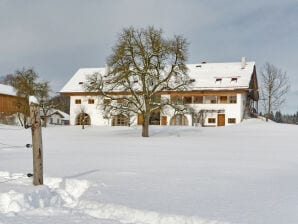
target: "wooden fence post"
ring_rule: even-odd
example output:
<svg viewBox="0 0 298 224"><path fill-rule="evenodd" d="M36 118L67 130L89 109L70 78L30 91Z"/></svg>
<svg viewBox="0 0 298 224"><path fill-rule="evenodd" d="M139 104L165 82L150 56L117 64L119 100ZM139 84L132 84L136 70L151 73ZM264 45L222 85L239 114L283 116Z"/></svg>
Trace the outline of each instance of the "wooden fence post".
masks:
<svg viewBox="0 0 298 224"><path fill-rule="evenodd" d="M30 117L31 125L32 139L33 159L33 184L36 185L42 185L43 183L43 153L42 138L41 123L39 105L38 107L37 101L33 101L29 99L30 109ZM32 100L31 96L30 97Z"/></svg>

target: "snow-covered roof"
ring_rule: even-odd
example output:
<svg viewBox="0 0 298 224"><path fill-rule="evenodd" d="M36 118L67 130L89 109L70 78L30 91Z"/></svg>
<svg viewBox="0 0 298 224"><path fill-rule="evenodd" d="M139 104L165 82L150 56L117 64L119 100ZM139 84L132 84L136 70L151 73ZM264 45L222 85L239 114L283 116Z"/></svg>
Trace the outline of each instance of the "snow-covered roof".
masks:
<svg viewBox="0 0 298 224"><path fill-rule="evenodd" d="M64 120L68 120L70 119L70 115L60 110L56 109L51 109L47 112L47 116L50 116L57 113L61 115L63 119ZM40 115L43 116L44 116L44 114L41 108L40 111Z"/></svg>
<svg viewBox="0 0 298 224"><path fill-rule="evenodd" d="M56 110L58 109L54 110L53 109L53 113L51 113L51 115L57 113L59 113L63 118L63 120L69 120L70 119L70 115L60 110Z"/></svg>
<svg viewBox="0 0 298 224"><path fill-rule="evenodd" d="M241 89L245 89L249 88L249 84L255 67L255 62L240 62L218 63L209 63L191 64L187 64L189 75L192 80L191 90L226 90ZM96 73L104 74L106 70L105 68L80 68L74 75L59 92L64 93L78 93L85 92L83 87L87 76Z"/></svg>
<svg viewBox="0 0 298 224"><path fill-rule="evenodd" d="M70 93L75 92L73 93L80 92L85 92L84 87L83 89L83 84L86 82L87 76L91 75L95 73L99 73L104 74L105 70L105 68L80 68L73 76L65 85L60 91L62 93Z"/></svg>
<svg viewBox="0 0 298 224"><path fill-rule="evenodd" d="M250 81L255 67L255 62L245 62L245 65L242 65L241 62L233 62L229 63L210 63L192 64L188 64L187 66L189 70L189 75L192 80L193 78L192 90L202 90L209 89L213 90L228 89L245 89L249 88Z"/></svg>
<svg viewBox="0 0 298 224"><path fill-rule="evenodd" d="M13 87L12 86L0 84L0 94L7 95L16 96L16 93Z"/></svg>

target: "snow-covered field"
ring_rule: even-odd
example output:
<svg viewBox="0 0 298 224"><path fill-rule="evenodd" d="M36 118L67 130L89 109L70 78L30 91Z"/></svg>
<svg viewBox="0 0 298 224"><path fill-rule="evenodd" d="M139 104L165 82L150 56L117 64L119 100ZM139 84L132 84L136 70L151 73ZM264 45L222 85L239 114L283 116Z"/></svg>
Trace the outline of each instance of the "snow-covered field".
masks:
<svg viewBox="0 0 298 224"><path fill-rule="evenodd" d="M32 179L27 177L26 173L32 173L32 150L24 148L26 144L31 142L31 132L18 127L0 125L0 224L63 223L88 223L117 224L121 223L156 224L219 224L223 223L240 224L298 224L298 126L267 123L253 118L235 126L216 128L166 127L150 126L151 138L140 138L140 127L87 127L84 131L79 127L49 127L43 130L45 186L32 186Z"/></svg>

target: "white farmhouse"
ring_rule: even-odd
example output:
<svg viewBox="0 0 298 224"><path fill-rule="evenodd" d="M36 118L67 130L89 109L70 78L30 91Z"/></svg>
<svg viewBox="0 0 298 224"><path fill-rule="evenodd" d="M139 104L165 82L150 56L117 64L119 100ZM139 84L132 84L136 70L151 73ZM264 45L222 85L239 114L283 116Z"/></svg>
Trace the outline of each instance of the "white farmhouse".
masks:
<svg viewBox="0 0 298 224"><path fill-rule="evenodd" d="M188 105L193 108L193 112L189 114L175 114L175 112L170 110L166 111L156 111L150 120L150 125L191 125L214 126L222 126L240 123L244 118L256 115L258 108L258 100L259 98L257 77L256 73L255 62L248 62L243 58L240 62L224 63L212 63L188 64L189 74L192 83L191 88L187 91L161 93L161 97L166 97ZM86 123L93 125L106 125L119 126L142 123L142 117L137 114L133 117L128 118L123 115L104 116L100 108L103 103L107 103L103 98L92 93L84 91L84 85L87 81L87 76L96 73L105 74L106 68L80 68L62 89L60 92L65 95L70 96L70 125L76 125L81 124L83 117Z"/></svg>
<svg viewBox="0 0 298 224"><path fill-rule="evenodd" d="M47 113L47 124L54 125L68 125L69 123L69 114L66 113L60 110L56 109L50 109ZM41 118L43 121L44 123L45 117L45 116L42 110L40 110L40 114Z"/></svg>

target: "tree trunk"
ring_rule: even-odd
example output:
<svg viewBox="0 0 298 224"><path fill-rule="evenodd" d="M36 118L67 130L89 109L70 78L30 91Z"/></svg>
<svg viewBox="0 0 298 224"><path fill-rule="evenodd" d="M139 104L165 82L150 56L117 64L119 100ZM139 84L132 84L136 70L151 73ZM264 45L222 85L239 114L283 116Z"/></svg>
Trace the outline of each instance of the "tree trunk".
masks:
<svg viewBox="0 0 298 224"><path fill-rule="evenodd" d="M270 116L271 110L271 95L269 95L268 102L268 108L266 116L266 122L268 122Z"/></svg>
<svg viewBox="0 0 298 224"><path fill-rule="evenodd" d="M33 184L36 185L42 185L43 183L43 155L42 134L40 114L40 113L38 105L36 104L31 103L30 106L30 113L31 125L32 139L33 159Z"/></svg>
<svg viewBox="0 0 298 224"><path fill-rule="evenodd" d="M142 129L142 137L149 137L149 118L150 116L146 114L143 114L143 118Z"/></svg>
<svg viewBox="0 0 298 224"><path fill-rule="evenodd" d="M20 113L17 113L17 116L20 123L23 128L25 126L22 121Z"/></svg>
<svg viewBox="0 0 298 224"><path fill-rule="evenodd" d="M82 129L86 128L85 127L85 117L84 115L82 125Z"/></svg>
<svg viewBox="0 0 298 224"><path fill-rule="evenodd" d="M44 123L43 121L42 126L46 128L47 126L48 117L46 116L44 116Z"/></svg>
<svg viewBox="0 0 298 224"><path fill-rule="evenodd" d="M269 118L269 113L266 113L266 122L268 122Z"/></svg>

